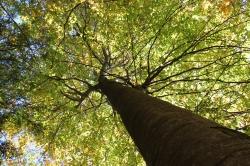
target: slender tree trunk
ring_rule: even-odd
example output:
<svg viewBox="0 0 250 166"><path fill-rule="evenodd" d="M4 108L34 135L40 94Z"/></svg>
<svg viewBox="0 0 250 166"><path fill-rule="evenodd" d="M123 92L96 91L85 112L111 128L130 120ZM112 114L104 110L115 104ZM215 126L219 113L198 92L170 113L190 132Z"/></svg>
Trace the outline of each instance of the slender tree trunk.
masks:
<svg viewBox="0 0 250 166"><path fill-rule="evenodd" d="M118 112L121 116L122 120L147 164L150 166L239 166L250 166L250 137L242 133L223 127L218 124L194 114L189 111L153 97L147 95L133 88L123 86L118 83L104 79L100 81L100 87L103 93L105 94L112 105Z"/></svg>

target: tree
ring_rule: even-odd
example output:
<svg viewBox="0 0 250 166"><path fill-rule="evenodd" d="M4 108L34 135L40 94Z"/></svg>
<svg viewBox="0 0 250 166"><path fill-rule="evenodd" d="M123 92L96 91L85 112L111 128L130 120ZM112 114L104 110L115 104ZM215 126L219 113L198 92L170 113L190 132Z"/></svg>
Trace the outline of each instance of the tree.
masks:
<svg viewBox="0 0 250 166"><path fill-rule="evenodd" d="M37 41L33 44L27 43L31 49L36 46L35 52L30 51L32 59L24 61L31 66L28 70L17 70L24 73L18 82L11 82L12 88L11 93L19 92L17 96L21 101L17 100L13 103L21 103L4 125L4 129L12 135L16 132L18 128L32 132L37 142L50 152L50 156L54 160L62 158L71 163L83 163L99 165L111 165L117 162L126 165L137 165L140 160L133 146L123 146L132 141L125 138L129 137L124 133L115 111L110 111L108 100L116 107L118 107L102 86L104 78L118 82L137 95L136 89L144 92L145 94L166 100L174 104L193 112L234 129L249 133L249 80L247 76L250 72L249 65L249 26L248 3L244 1L201 1L197 2L189 1L174 2L166 0L158 2L150 1L103 1L75 1L70 3L66 1L50 2L11 1L1 4L2 10L12 22L16 22L11 13L13 9L20 17L20 23L15 23L14 30L20 28L23 33L19 33L21 41ZM197 116L193 116L212 124L209 129L212 133L241 140L248 142L245 135L205 120ZM143 153L139 143L135 141L147 162L154 162ZM24 53L25 49L13 53L14 57L19 53ZM238 151L231 155L238 156ZM132 138L131 129L127 126ZM57 153L62 150L65 154ZM124 138L117 141L117 137ZM116 112L121 113L121 109ZM16 128L12 126L18 124ZM125 159L122 154L126 154ZM225 162L230 161L225 158Z"/></svg>
<svg viewBox="0 0 250 166"><path fill-rule="evenodd" d="M249 157L249 148L250 137L242 133L226 128L206 119L205 119L193 114L186 110L175 106L161 100L151 97L131 88L123 86L121 84L104 79L105 80L100 81L100 87L109 100L119 113L126 127L139 149L148 166L149 165L155 165L159 166L170 165L224 165L249 165L250 162Z"/></svg>

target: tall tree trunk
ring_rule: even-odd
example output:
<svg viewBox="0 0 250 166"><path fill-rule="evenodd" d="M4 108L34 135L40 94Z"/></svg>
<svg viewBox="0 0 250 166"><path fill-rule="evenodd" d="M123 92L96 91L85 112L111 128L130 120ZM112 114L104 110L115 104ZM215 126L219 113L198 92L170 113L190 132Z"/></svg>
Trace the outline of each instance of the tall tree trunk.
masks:
<svg viewBox="0 0 250 166"><path fill-rule="evenodd" d="M229 129L209 120L194 114L189 111L153 97L147 95L137 90L106 79L100 80L100 87L103 93L105 94L112 105L119 113L126 128L133 139L148 166L239 166L250 166L250 137L242 133Z"/></svg>

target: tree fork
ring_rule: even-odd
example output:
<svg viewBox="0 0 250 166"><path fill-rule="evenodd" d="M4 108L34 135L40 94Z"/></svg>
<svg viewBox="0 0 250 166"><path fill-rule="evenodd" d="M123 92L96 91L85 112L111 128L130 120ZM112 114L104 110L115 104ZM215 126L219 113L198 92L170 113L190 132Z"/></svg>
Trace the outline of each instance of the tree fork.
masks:
<svg viewBox="0 0 250 166"><path fill-rule="evenodd" d="M99 86L101 90L107 97L111 104L119 113L125 126L135 143L147 164L150 166L181 166L185 165L206 166L250 166L250 137L244 134L222 126L214 122L194 114L190 111L173 105L169 103L147 95L140 91L103 78L100 81Z"/></svg>

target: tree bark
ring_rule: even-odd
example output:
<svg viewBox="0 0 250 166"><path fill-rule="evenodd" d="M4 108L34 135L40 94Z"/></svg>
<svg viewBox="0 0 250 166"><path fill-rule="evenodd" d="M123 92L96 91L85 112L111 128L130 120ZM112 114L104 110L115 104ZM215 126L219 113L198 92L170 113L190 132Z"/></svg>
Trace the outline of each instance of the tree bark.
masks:
<svg viewBox="0 0 250 166"><path fill-rule="evenodd" d="M250 137L244 134L224 127L214 122L194 114L190 111L173 105L169 103L145 94L137 90L106 79L102 79L99 85L101 90L107 97L111 104L117 111L120 115L125 126L135 143L147 164L149 166L232 166L250 166Z"/></svg>

